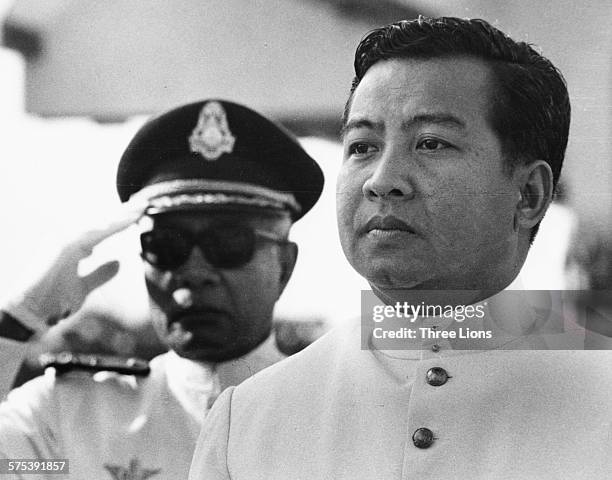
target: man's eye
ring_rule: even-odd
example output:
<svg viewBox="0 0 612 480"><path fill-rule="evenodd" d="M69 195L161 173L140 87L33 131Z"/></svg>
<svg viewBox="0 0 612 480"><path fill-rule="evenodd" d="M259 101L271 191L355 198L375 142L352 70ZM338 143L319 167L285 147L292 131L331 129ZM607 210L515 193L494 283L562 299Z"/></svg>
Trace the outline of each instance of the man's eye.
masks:
<svg viewBox="0 0 612 480"><path fill-rule="evenodd" d="M365 143L354 143L349 146L348 151L349 155L355 155L353 154L360 155L367 154L372 152L376 150L375 149L372 145Z"/></svg>
<svg viewBox="0 0 612 480"><path fill-rule="evenodd" d="M431 138L427 138L419 142L417 146L417 149L429 151L434 151L443 149L448 147L448 144L439 140Z"/></svg>

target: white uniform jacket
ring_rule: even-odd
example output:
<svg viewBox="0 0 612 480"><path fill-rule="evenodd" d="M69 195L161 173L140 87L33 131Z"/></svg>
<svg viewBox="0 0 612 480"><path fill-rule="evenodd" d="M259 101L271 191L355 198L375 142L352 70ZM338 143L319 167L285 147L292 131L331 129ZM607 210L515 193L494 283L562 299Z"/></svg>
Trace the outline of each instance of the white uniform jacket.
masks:
<svg viewBox="0 0 612 480"><path fill-rule="evenodd" d="M238 387L226 390L219 398L205 422L191 468L189 480L284 480L461 479L511 480L612 479L612 354L608 351L511 351L505 350L471 351L448 350L443 345L401 356L407 352L360 350L359 329L333 331L300 353L256 375Z"/></svg>
<svg viewBox="0 0 612 480"><path fill-rule="evenodd" d="M51 368L45 374L12 391L0 406L0 459L68 459L70 475L23 475L25 479L36 478L86 480L105 479L110 480L177 479L186 478L201 424L209 405L225 386L236 384L256 371L280 359L281 355L274 347L274 339L270 339L251 354L234 361L214 366L189 361L171 352L155 357L150 364L151 372L146 378L101 371L95 375L85 372L71 372L57 377Z"/></svg>

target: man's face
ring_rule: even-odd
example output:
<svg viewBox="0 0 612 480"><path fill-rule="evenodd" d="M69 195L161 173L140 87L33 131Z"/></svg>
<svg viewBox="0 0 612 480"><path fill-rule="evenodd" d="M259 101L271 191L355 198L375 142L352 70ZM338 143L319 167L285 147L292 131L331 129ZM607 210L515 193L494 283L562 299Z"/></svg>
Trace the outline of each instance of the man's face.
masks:
<svg viewBox="0 0 612 480"><path fill-rule="evenodd" d="M467 58L421 60L395 59L376 63L366 74L354 93L343 138L344 148L343 164L337 182L337 215L342 247L352 266L374 286L382 288L465 289L504 288L518 272L517 236L513 225L519 190L517 181L505 169L500 143L489 122L491 103L491 73L482 61Z"/></svg>
<svg viewBox="0 0 612 480"><path fill-rule="evenodd" d="M231 268L215 267L199 246L192 249L186 261L176 268L169 269L157 267L145 260L145 278L151 304L153 325L162 342L186 358L205 361L223 361L243 355L254 348L266 338L270 332L273 308L283 289L293 268L292 246L259 239L256 243L252 259L242 266ZM153 215L153 232L192 238L202 238L206 231L220 224L249 227L285 238L290 224L289 220L250 213L208 212L174 212Z"/></svg>

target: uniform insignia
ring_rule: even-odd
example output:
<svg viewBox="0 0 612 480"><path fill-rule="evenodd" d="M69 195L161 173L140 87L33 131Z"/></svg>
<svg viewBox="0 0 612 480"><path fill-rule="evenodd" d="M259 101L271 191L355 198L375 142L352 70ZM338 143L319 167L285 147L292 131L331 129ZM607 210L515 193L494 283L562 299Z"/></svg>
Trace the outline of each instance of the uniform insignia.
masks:
<svg viewBox="0 0 612 480"><path fill-rule="evenodd" d="M102 355L81 354L69 352L61 352L57 354L42 354L39 358L39 362L42 368L55 367L57 376L75 370L81 370L93 372L104 371L111 371L126 375L147 376L150 372L150 368L147 362L143 360L134 358L125 358Z"/></svg>
<svg viewBox="0 0 612 480"><path fill-rule="evenodd" d="M232 153L234 146L235 138L230 131L225 110L219 102L212 101L205 104L200 113L197 124L189 138L190 151L201 154L207 160L212 161L217 159L224 153Z"/></svg>
<svg viewBox="0 0 612 480"><path fill-rule="evenodd" d="M111 465L105 464L104 467L111 475L114 480L145 480L160 473L162 469L148 469L140 468L138 459L131 459L128 468L115 465Z"/></svg>

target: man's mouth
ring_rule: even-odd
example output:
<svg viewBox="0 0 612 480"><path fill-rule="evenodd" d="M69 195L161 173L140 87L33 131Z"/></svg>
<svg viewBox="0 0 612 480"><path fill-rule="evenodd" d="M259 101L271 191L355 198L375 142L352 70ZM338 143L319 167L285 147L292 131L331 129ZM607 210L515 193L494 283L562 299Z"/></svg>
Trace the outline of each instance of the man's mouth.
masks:
<svg viewBox="0 0 612 480"><path fill-rule="evenodd" d="M174 323L179 323L186 328L191 328L201 326L213 326L218 324L225 318L227 317L227 312L221 309L214 307L205 307L207 308L189 309L177 312L170 318L170 326Z"/></svg>
<svg viewBox="0 0 612 480"><path fill-rule="evenodd" d="M368 234L389 234L393 233L416 234L415 230L405 222L394 216L386 216L376 215L368 221L363 229L364 232Z"/></svg>
<svg viewBox="0 0 612 480"><path fill-rule="evenodd" d="M169 319L167 332L170 343L176 348L186 348L195 342L199 344L203 342L206 343L221 344L221 340L226 332L228 324L228 313L221 309L211 307L202 309L190 309L183 311L177 312Z"/></svg>

